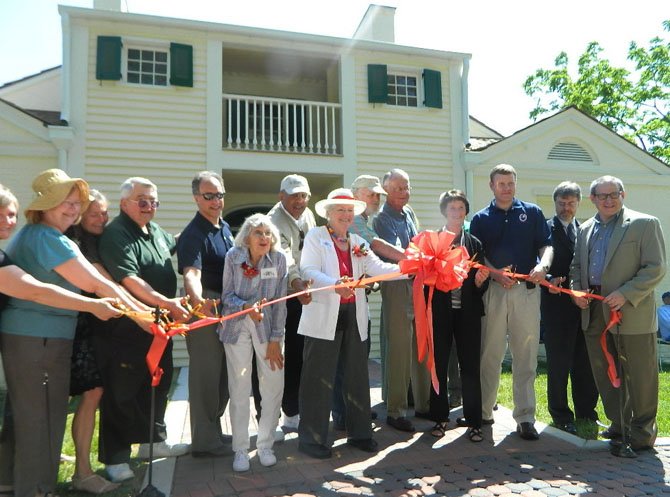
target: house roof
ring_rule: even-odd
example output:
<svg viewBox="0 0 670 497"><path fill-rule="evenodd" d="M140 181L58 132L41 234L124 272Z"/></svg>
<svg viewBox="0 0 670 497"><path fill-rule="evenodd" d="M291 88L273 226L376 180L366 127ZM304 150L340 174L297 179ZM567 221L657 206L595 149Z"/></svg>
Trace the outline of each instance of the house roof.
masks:
<svg viewBox="0 0 670 497"><path fill-rule="evenodd" d="M1 91L10 87L22 84L43 76L51 74L52 72L60 69L62 65L58 65L41 71L21 78L13 81L8 82L0 86L0 91Z"/></svg>
<svg viewBox="0 0 670 497"><path fill-rule="evenodd" d="M56 111L35 110L25 109L7 100L0 98L0 103L8 106L41 122L43 126L68 126L68 122L60 118L60 112Z"/></svg>
<svg viewBox="0 0 670 497"><path fill-rule="evenodd" d="M471 54L430 49L400 45L393 43L293 32L271 29L194 20L173 18L149 15L117 12L86 8L59 5L59 13L63 16L70 16L83 19L98 20L127 23L139 23L147 25L155 25L165 28L193 29L215 33L226 33L264 38L320 44L326 46L367 49L380 51L414 55L421 55L451 59L462 60L471 58Z"/></svg>
<svg viewBox="0 0 670 497"><path fill-rule="evenodd" d="M570 106L515 132L511 135L498 141L494 141L486 145L481 148L475 149L474 146L469 149L473 152L497 151L497 149L515 145L519 141L526 140L529 133L533 133L537 129L543 128L550 125L555 121L562 118L574 118L587 120L596 125L596 129L606 133L609 137L614 139L618 145L625 149L630 153L635 154L643 154L642 157L655 163L654 168L658 170L667 170L670 166L640 147L623 137L588 114L580 110L574 106Z"/></svg>

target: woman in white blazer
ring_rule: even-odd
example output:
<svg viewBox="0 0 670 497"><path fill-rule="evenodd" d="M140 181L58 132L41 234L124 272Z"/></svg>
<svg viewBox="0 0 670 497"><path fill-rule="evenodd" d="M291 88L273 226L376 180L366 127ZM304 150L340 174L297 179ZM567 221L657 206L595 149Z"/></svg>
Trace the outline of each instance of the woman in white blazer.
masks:
<svg viewBox="0 0 670 497"><path fill-rule="evenodd" d="M377 444L372 438L367 360L367 335L368 309L364 288L341 288L313 293L311 304L304 306L298 332L305 337L299 400L301 418L299 428L299 451L316 458L329 458L332 451L327 443L329 420L333 396L333 388L338 361L342 361L343 379L343 393L346 411L347 444L367 452L377 452ZM330 286L349 279L358 280L363 275L374 276L398 271L398 265L382 262L370 249L364 239L348 231L353 219L365 209L365 203L354 199L350 189L339 188L331 192L326 199L316 203L316 213L327 220L327 225L311 229L306 236L300 266L303 279L312 280L314 288Z"/></svg>

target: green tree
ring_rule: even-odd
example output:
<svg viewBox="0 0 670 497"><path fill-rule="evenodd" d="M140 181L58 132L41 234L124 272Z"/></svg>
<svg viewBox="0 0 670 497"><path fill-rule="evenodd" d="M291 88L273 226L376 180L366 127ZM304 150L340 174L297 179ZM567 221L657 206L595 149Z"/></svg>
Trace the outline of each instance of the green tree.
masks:
<svg viewBox="0 0 670 497"><path fill-rule="evenodd" d="M525 80L523 87L527 95L536 99L536 105L529 115L534 121L541 116L573 105L665 162L670 164L670 41L655 36L646 48L632 41L629 47L628 58L635 67L632 71L614 66L605 58L601 56L603 50L597 42L590 42L578 61L576 80L568 72L568 56L564 51L558 55L553 69L539 69ZM663 22L664 30L670 32L670 19Z"/></svg>

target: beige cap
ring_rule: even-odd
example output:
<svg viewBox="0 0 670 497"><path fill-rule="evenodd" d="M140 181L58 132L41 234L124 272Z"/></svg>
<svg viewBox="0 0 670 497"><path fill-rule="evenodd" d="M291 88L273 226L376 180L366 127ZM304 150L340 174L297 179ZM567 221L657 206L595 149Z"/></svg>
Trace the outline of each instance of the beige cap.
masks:
<svg viewBox="0 0 670 497"><path fill-rule="evenodd" d="M361 175L356 178L352 184L351 189L354 190L364 188L366 188L375 193L382 194L386 195L386 192L381 185L379 178L375 176L369 175Z"/></svg>
<svg viewBox="0 0 670 497"><path fill-rule="evenodd" d="M293 174L285 177L283 179L280 186L280 191L282 191L289 195L292 195L296 193L306 193L311 196L311 192L306 178L300 175Z"/></svg>

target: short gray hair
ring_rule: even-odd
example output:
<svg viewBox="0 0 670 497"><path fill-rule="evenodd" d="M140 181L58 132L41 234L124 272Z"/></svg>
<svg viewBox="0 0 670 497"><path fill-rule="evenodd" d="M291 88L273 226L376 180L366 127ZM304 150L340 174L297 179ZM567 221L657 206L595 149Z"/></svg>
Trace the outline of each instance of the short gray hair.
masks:
<svg viewBox="0 0 670 497"><path fill-rule="evenodd" d="M590 194L595 196L597 187L604 184L615 184L618 188L619 192L625 192L623 182L619 178L609 175L605 175L593 180L590 186Z"/></svg>
<svg viewBox="0 0 670 497"><path fill-rule="evenodd" d="M139 185L143 187L147 187L153 189L157 194L158 190L156 185L148 179L141 177L130 177L123 182L120 189L120 198L123 199L130 197L135 186Z"/></svg>
<svg viewBox="0 0 670 497"><path fill-rule="evenodd" d="M553 192L553 199L555 202L558 197L567 197L572 196L577 197L578 200L581 201L581 190L580 186L576 183L571 181L565 181L557 185Z"/></svg>
<svg viewBox="0 0 670 497"><path fill-rule="evenodd" d="M281 250L280 243L280 233L270 217L265 214L257 213L246 218L235 237L234 241L235 247L246 248L250 247L247 240L252 230L260 226L265 226L269 228L272 233L272 244L271 251L277 251Z"/></svg>
<svg viewBox="0 0 670 497"><path fill-rule="evenodd" d="M90 189L89 192L89 196L91 203L94 202L102 203L107 204L109 203L108 200L105 195L100 192L99 190L95 189Z"/></svg>
<svg viewBox="0 0 670 497"><path fill-rule="evenodd" d="M399 168L393 168L386 173L383 177L382 182L382 187L386 187L387 183L396 177L400 177L409 181L409 175L403 170Z"/></svg>
<svg viewBox="0 0 670 497"><path fill-rule="evenodd" d="M196 195L200 193L200 185L203 180L215 179L220 182L220 183L225 193L225 188L223 179L221 175L215 172L211 171L201 171L194 177L191 184L192 188L192 194Z"/></svg>
<svg viewBox="0 0 670 497"><path fill-rule="evenodd" d="M5 208L13 204L18 211L19 206L17 198L14 195L8 188L0 184L0 208Z"/></svg>

